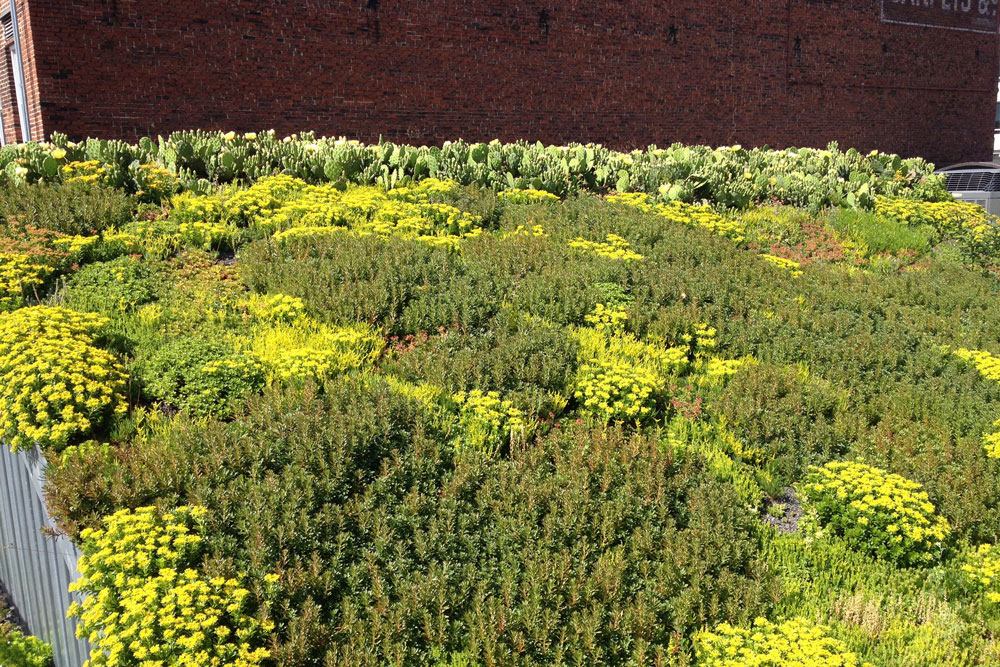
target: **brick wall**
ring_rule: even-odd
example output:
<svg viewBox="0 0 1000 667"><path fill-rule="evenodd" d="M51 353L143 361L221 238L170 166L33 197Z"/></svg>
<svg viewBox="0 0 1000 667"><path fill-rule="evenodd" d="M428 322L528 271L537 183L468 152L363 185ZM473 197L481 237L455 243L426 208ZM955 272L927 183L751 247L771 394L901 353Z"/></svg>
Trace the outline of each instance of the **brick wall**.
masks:
<svg viewBox="0 0 1000 667"><path fill-rule="evenodd" d="M617 0L410 1L401 0L28 0L33 41L32 78L37 77L38 131L132 138L186 128L275 129L282 134L312 128L322 134L428 143L451 139L537 139L546 142L591 141L626 148L674 142L786 146L839 144L923 156L941 163L990 158L998 66L997 35L886 23L880 19L882 0Z"/></svg>

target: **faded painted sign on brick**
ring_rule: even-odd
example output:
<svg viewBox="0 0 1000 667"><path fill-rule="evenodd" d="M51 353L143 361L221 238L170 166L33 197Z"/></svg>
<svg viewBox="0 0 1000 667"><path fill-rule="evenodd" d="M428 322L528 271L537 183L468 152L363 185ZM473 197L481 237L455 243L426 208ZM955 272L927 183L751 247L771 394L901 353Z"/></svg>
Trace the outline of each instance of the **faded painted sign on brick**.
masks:
<svg viewBox="0 0 1000 667"><path fill-rule="evenodd" d="M886 22L987 33L996 33L998 29L998 0L882 0L882 19Z"/></svg>

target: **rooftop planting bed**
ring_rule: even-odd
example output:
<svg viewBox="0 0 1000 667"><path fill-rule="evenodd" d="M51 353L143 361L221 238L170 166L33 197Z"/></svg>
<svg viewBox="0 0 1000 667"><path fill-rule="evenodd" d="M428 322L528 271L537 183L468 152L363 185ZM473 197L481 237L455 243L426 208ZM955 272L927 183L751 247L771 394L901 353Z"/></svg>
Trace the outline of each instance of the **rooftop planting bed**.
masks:
<svg viewBox="0 0 1000 667"><path fill-rule="evenodd" d="M599 147L454 143L431 149L328 139L194 132L138 143L65 140L0 149L0 438L14 450L39 446L49 460L49 509L83 551L78 588L89 596L74 612L94 648L92 666L537 665L981 665L1000 660L1000 551L1000 303L996 273L1000 224L977 207L953 201L927 163L874 152L683 147L620 153Z"/></svg>

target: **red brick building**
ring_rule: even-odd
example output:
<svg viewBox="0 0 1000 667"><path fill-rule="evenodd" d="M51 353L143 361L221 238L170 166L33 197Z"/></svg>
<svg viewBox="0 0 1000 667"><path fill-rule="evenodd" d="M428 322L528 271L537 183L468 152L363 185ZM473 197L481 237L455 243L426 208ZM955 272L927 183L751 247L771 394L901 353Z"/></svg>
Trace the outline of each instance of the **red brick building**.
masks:
<svg viewBox="0 0 1000 667"><path fill-rule="evenodd" d="M622 148L674 142L758 145L840 145L923 156L940 163L990 159L998 75L997 0L463 0L16 0L16 22L4 17L6 46L0 71L0 116L6 141L47 136L52 132L131 139L185 128L274 129L283 134L312 128L321 134L433 144L448 138L600 142Z"/></svg>

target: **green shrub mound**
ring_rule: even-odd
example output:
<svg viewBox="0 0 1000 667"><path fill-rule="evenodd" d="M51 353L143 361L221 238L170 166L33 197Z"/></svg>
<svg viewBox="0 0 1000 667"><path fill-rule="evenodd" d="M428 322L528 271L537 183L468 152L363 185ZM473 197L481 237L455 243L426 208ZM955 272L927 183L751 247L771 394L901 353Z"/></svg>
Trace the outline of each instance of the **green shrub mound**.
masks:
<svg viewBox="0 0 1000 667"><path fill-rule="evenodd" d="M137 358L132 368L135 377L141 382L144 393L151 398L198 415L229 414L235 402L263 388L267 372L261 362L250 356L237 354L223 344L192 337L180 337L160 347L155 347Z"/></svg>
<svg viewBox="0 0 1000 667"><path fill-rule="evenodd" d="M96 487L86 480L86 467L108 465L97 451L53 475L54 505L66 517L73 489L83 482L109 505L90 504L95 516L122 497L127 504L198 499L213 507L204 536L213 553L250 572L281 571L281 596L272 608L281 638L273 653L278 664L433 664L432 653L464 652L480 664L558 664L586 657L602 664L635 664L663 658L694 629L721 619L749 619L765 608L772 584L760 558L754 515L738 508L731 491L690 461L675 459L653 439L612 429L562 428L508 458L485 458L476 454L454 458L412 402L381 385L355 381L332 383L323 396L292 391L255 400L242 420L228 424L181 420L129 452Z"/></svg>
<svg viewBox="0 0 1000 667"><path fill-rule="evenodd" d="M85 266L73 275L67 283L67 293L63 304L78 311L101 313L109 316L117 312L132 312L138 307L155 299L158 290L153 272L149 266L131 257L126 256L105 262L96 262Z"/></svg>

